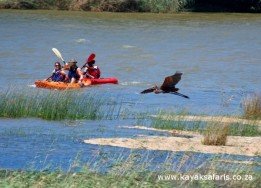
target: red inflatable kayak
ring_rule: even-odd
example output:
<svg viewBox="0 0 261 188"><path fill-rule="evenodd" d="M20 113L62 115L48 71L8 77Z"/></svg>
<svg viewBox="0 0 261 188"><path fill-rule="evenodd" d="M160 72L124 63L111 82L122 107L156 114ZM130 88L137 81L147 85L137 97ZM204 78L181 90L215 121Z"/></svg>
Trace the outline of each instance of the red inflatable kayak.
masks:
<svg viewBox="0 0 261 188"><path fill-rule="evenodd" d="M105 84L109 83L114 84L118 84L118 79L113 77L109 77L111 78L104 78L94 79L90 79L91 81L91 85L101 84ZM86 78L83 80L87 79L89 78Z"/></svg>
<svg viewBox="0 0 261 188"><path fill-rule="evenodd" d="M96 79L84 78L82 82L84 84L82 85L81 85L77 83L73 83L57 82L42 80L37 80L35 83L36 87L40 88L55 89L61 90L70 89L77 89L82 87L86 87L91 85L104 84L109 84L107 83L113 84L117 84L118 82L117 78L113 78L113 77L111 78L104 78Z"/></svg>

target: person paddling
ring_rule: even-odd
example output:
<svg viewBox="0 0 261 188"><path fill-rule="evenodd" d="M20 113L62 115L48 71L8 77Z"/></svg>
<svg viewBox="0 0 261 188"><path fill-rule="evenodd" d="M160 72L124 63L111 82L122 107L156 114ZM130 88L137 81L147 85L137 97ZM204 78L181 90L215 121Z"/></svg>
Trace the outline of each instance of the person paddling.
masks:
<svg viewBox="0 0 261 188"><path fill-rule="evenodd" d="M76 66L77 62L75 59L70 60L67 64L68 69L69 67L68 76L68 81L71 83L77 83L81 84L81 82L83 78L83 74L80 68L78 68L77 64Z"/></svg>
<svg viewBox="0 0 261 188"><path fill-rule="evenodd" d="M99 70L98 66L94 66L95 62L95 56L96 56L93 52L88 58L84 66L83 65L84 70L83 72L85 73L83 73L86 77L87 78L96 78L94 79L100 78L100 73L101 75L100 68Z"/></svg>
<svg viewBox="0 0 261 188"><path fill-rule="evenodd" d="M49 81L60 82L61 82L65 81L66 75L66 73L62 70L62 66L61 66L60 62L55 62L54 67L54 69L51 76L45 80Z"/></svg>

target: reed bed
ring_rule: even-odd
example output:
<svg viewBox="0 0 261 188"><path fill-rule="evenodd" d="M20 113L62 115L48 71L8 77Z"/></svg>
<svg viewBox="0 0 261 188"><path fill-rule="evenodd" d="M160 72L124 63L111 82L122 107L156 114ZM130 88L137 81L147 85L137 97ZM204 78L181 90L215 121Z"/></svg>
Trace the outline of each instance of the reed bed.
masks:
<svg viewBox="0 0 261 188"><path fill-rule="evenodd" d="M175 157L170 154L157 170L151 171L148 166L153 163L153 159L146 159L139 163L140 158L137 154L132 154L124 160L120 160L111 167L111 170L105 173L100 173L94 169L89 168L88 164L86 164L77 172L70 170L66 172L60 171L50 171L46 170L42 171L22 171L0 170L0 187L220 187L226 185L226 187L258 187L260 178L261 178L260 173L253 170L253 165L249 165L248 163L234 164L230 164L229 161L221 163L217 157L205 163L205 165L193 170L181 171L188 165L203 159L196 158L191 161L191 153L184 153L179 159L175 159L178 164L171 164L171 162ZM177 167L176 171L171 170L173 165ZM81 163L75 162L76 166ZM99 165L103 165L102 161Z"/></svg>
<svg viewBox="0 0 261 188"><path fill-rule="evenodd" d="M8 89L8 90L0 92L0 117L9 118L24 118L31 117L40 118L48 120L61 120L66 119L70 120L83 119L94 120L99 119L106 116L106 112L102 111L101 109L105 102L105 100L100 96L94 94L78 93L75 91L50 91L34 90L12 89Z"/></svg>

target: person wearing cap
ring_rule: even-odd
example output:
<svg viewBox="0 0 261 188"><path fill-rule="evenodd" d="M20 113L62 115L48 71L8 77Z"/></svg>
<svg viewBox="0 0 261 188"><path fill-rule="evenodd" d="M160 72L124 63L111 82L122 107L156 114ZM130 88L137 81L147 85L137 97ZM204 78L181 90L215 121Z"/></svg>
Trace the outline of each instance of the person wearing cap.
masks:
<svg viewBox="0 0 261 188"><path fill-rule="evenodd" d="M100 68L99 70L98 66L94 66L95 62L95 56L96 56L93 52L88 58L84 66L83 65L84 71L83 71L84 73L83 74L88 78L96 78L94 79L100 78L100 73L101 75Z"/></svg>
<svg viewBox="0 0 261 188"><path fill-rule="evenodd" d="M62 66L61 66L60 62L55 62L54 65L54 69L51 76L45 80L49 81L60 82L66 81L65 80L66 76L66 73L62 70Z"/></svg>
<svg viewBox="0 0 261 188"><path fill-rule="evenodd" d="M67 64L68 70L69 68L68 73L68 81L71 83L80 83L80 85L83 78L83 74L80 68L78 68L77 63L78 62L74 59L70 60Z"/></svg>

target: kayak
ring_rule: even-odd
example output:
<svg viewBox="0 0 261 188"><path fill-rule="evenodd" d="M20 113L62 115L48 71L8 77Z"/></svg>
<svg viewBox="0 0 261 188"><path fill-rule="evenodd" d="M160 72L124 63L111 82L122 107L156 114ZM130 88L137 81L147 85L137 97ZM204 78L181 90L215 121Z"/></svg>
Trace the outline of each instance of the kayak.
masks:
<svg viewBox="0 0 261 188"><path fill-rule="evenodd" d="M81 85L77 83L73 83L57 82L42 80L37 80L35 83L36 87L40 88L53 89L63 90L68 89L77 89L82 87L86 87L91 85L104 84L109 84L107 83L113 84L117 84L118 82L117 78L113 78L114 77L110 78L102 78L96 79L84 78Z"/></svg>
<svg viewBox="0 0 261 188"><path fill-rule="evenodd" d="M113 77L109 77L111 78L104 78L94 79L90 79L91 81L91 85L104 84L110 83L113 84L118 84L118 79ZM87 79L89 78L86 78L83 80Z"/></svg>
<svg viewBox="0 0 261 188"><path fill-rule="evenodd" d="M76 83L69 83L61 82L57 82L42 80L39 80L35 81L35 83L36 87L40 88L53 89L63 90L68 89L76 89L89 85L91 85L91 81L90 83L86 82L85 84L84 82L82 83L86 85L81 86L80 84Z"/></svg>

